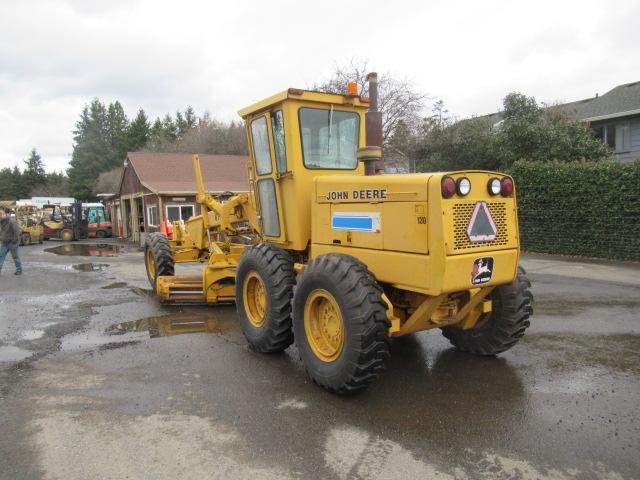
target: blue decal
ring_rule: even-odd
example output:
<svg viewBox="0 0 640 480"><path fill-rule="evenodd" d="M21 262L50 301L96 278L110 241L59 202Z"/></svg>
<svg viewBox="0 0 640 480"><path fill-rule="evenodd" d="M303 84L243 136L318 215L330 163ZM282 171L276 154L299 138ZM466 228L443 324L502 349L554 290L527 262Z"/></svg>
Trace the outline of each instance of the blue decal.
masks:
<svg viewBox="0 0 640 480"><path fill-rule="evenodd" d="M373 219L368 216L340 216L334 215L332 218L332 229L339 230L351 230L370 231L374 231Z"/></svg>

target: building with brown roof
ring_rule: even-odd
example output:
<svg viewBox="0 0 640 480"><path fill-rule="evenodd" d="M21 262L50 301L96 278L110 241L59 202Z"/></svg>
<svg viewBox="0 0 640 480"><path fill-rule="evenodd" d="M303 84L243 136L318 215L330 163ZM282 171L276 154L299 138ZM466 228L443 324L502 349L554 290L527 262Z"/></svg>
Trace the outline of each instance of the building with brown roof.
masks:
<svg viewBox="0 0 640 480"><path fill-rule="evenodd" d="M120 237L129 239L135 242L143 242L146 233L160 231L160 225L167 219L171 222L188 218L201 213L195 199L197 189L192 161L192 154L174 153L129 152L126 158L118 192L109 202L115 232ZM200 155L200 159L205 188L207 192L223 200L231 195L248 191L247 165L249 157L234 155Z"/></svg>

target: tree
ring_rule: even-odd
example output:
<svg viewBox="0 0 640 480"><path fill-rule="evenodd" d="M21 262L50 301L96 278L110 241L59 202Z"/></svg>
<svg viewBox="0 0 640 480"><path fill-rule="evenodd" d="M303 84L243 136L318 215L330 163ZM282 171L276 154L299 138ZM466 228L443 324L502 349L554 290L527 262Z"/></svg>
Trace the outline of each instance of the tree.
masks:
<svg viewBox="0 0 640 480"><path fill-rule="evenodd" d="M9 167L5 167L0 170L0 200L13 200L17 199L18 195L16 181L13 170Z"/></svg>
<svg viewBox="0 0 640 480"><path fill-rule="evenodd" d="M108 163L104 158L110 147L110 143L107 133L107 111L104 105L96 98L89 105L84 107L79 120L74 131L74 143L72 157L68 171L70 194L79 199L89 199L93 188L100 173L108 168Z"/></svg>
<svg viewBox="0 0 640 480"><path fill-rule="evenodd" d="M24 161L25 165L25 169L21 177L23 187L25 191L31 192L32 190L46 181L46 176L43 162L41 157L37 152L35 148L33 148L30 153L28 158Z"/></svg>
<svg viewBox="0 0 640 480"><path fill-rule="evenodd" d="M504 118L497 136L497 148L496 153L503 167L508 167L516 161L522 159L548 161L598 160L611 156L609 147L596 138L588 126L572 119L559 106L546 108L539 106L534 98L513 92L507 95L503 101L504 111Z"/></svg>
<svg viewBox="0 0 640 480"><path fill-rule="evenodd" d="M31 192L31 196L56 197L64 197L69 196L68 187L68 178L61 172L46 173L46 179L44 183L34 188Z"/></svg>
<svg viewBox="0 0 640 480"><path fill-rule="evenodd" d="M127 151L137 151L144 147L148 141L150 136L150 127L149 122L144 110L140 109L133 121L129 124L129 128L127 134Z"/></svg>
<svg viewBox="0 0 640 480"><path fill-rule="evenodd" d="M122 178L123 167L118 167L114 169L100 174L93 193L96 195L102 193L116 193L119 191L121 176Z"/></svg>
<svg viewBox="0 0 640 480"><path fill-rule="evenodd" d="M107 171L115 168L122 163L126 155L129 144L129 122L122 106L118 100L108 105L106 120L106 137L108 148L104 153L103 164L101 171Z"/></svg>
<svg viewBox="0 0 640 480"><path fill-rule="evenodd" d="M422 123L418 136L416 153L419 170L445 170L468 169L507 170L518 159L548 161L599 160L611 156L611 149L593 136L588 126L573 119L560 107L540 106L534 98L518 93L511 93L504 98L503 120L496 125L488 117L476 117L457 122L448 116L443 103L436 102L433 114Z"/></svg>
<svg viewBox="0 0 640 480"><path fill-rule="evenodd" d="M382 114L383 143L385 146L392 136L396 128L401 122L406 126L412 126L420 122L420 115L424 108L427 95L420 91L408 80L397 77L390 73L379 74L378 87L379 92L378 99L378 107ZM368 85L366 81L366 75L371 71L367 60L357 59L352 59L348 64L336 67L330 78L323 82L312 87L316 91L337 93L345 93L348 82L356 82L361 95L368 95Z"/></svg>

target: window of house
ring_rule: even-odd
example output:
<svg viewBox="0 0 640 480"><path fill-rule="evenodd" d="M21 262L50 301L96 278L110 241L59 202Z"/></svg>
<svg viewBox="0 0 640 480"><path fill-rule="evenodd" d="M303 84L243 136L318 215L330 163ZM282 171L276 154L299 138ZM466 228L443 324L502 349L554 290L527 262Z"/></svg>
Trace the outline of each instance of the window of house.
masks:
<svg viewBox="0 0 640 480"><path fill-rule="evenodd" d="M631 138L630 137L630 126L629 122L624 122L622 123L614 124L598 127L594 129L596 137L600 138L617 153L628 152L630 149Z"/></svg>
<svg viewBox="0 0 640 480"><path fill-rule="evenodd" d="M630 150L630 126L628 122L622 123L615 126L615 148L616 152L626 152Z"/></svg>
<svg viewBox="0 0 640 480"><path fill-rule="evenodd" d="M194 205L168 205L166 208L166 217L171 223L175 221L185 221L194 215Z"/></svg>
<svg viewBox="0 0 640 480"><path fill-rule="evenodd" d="M154 205L152 206L147 207L147 221L149 226L152 226L156 227L159 225L158 212L158 207Z"/></svg>
<svg viewBox="0 0 640 480"><path fill-rule="evenodd" d="M258 118L252 121L251 126L252 139L254 155L256 166L257 174L260 175L270 174L272 170L271 163L271 156L268 135L268 129L265 115Z"/></svg>

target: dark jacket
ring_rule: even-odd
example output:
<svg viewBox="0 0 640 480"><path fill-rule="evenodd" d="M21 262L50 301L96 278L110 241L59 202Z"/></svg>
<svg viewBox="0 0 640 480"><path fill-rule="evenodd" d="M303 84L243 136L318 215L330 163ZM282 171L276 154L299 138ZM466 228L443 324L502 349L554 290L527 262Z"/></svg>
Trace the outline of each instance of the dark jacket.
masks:
<svg viewBox="0 0 640 480"><path fill-rule="evenodd" d="M4 244L14 243L19 241L20 235L20 228L13 218L5 217L6 218L0 221L0 242Z"/></svg>

